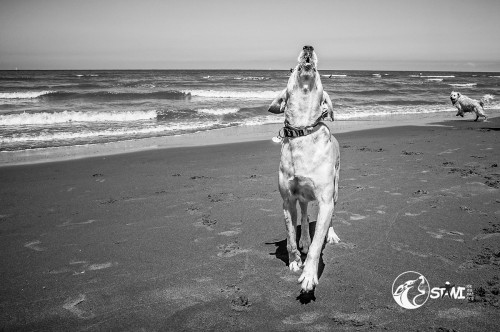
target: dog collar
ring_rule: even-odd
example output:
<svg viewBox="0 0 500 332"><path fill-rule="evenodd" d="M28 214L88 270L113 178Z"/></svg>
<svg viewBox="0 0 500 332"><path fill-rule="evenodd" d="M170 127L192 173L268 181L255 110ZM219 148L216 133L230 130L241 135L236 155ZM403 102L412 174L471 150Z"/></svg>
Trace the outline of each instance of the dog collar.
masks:
<svg viewBox="0 0 500 332"><path fill-rule="evenodd" d="M282 138L299 137L306 136L311 134L317 131L321 127L320 125L329 112L325 110L313 125L309 126L301 127L294 127L289 124L287 120L285 120L283 129L282 127L278 133L278 137ZM283 135L282 133L283 130Z"/></svg>
<svg viewBox="0 0 500 332"><path fill-rule="evenodd" d="M315 125L306 127L296 128L286 125L282 128L278 134L278 136L282 138L299 137L306 136L313 133L319 129L321 121Z"/></svg>

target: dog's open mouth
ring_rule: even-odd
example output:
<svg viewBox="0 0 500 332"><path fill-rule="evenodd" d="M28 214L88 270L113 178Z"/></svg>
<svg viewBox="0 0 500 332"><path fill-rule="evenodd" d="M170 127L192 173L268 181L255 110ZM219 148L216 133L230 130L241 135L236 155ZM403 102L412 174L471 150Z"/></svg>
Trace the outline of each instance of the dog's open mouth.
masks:
<svg viewBox="0 0 500 332"><path fill-rule="evenodd" d="M314 63L312 58L311 55L307 54L305 54L302 58L301 65L304 69L309 70L310 70L314 67Z"/></svg>
<svg viewBox="0 0 500 332"><path fill-rule="evenodd" d="M299 65L299 70L303 70L305 74L311 72L316 71L316 62L317 62L315 53L314 52L314 48L311 46L304 46L304 47L298 59Z"/></svg>

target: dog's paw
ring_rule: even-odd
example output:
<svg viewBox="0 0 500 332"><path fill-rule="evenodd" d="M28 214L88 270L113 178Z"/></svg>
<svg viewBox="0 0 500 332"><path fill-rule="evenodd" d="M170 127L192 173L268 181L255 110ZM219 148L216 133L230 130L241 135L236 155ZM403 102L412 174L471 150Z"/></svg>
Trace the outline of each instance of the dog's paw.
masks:
<svg viewBox="0 0 500 332"><path fill-rule="evenodd" d="M304 270L302 274L298 279L298 283L301 283L301 286L302 292L308 292L313 291L315 287L318 283L318 280L317 273L312 273L308 271Z"/></svg>
<svg viewBox="0 0 500 332"><path fill-rule="evenodd" d="M340 242L340 240L336 233L334 231L333 227L329 227L328 233L327 236L327 243L331 244L335 244Z"/></svg>
<svg viewBox="0 0 500 332"><path fill-rule="evenodd" d="M311 240L309 236L304 238L304 237L300 236L302 237L299 240L299 246L302 250L303 253L306 254L308 253L309 248L311 244Z"/></svg>
<svg viewBox="0 0 500 332"><path fill-rule="evenodd" d="M290 271L295 272L301 271L300 270L302 266L302 262L298 261L294 261L290 263L289 266Z"/></svg>

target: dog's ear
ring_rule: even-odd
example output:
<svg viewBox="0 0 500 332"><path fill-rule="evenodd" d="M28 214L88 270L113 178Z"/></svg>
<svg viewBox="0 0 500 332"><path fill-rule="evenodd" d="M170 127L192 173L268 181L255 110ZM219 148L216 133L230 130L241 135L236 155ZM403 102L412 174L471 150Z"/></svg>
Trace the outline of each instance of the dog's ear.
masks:
<svg viewBox="0 0 500 332"><path fill-rule="evenodd" d="M328 117L332 120L330 121L334 121L333 105L329 96L327 92L323 91L323 97L321 105L321 107L323 111L327 111Z"/></svg>
<svg viewBox="0 0 500 332"><path fill-rule="evenodd" d="M275 114L279 114L284 112L285 108L287 92L287 89L285 89L279 93L277 97L273 100L269 107L268 112L274 113Z"/></svg>

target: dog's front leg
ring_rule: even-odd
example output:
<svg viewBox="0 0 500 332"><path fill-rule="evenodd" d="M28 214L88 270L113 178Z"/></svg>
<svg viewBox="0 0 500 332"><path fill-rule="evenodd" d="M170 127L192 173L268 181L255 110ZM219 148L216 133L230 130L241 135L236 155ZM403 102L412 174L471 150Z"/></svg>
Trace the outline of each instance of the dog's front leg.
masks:
<svg viewBox="0 0 500 332"><path fill-rule="evenodd" d="M283 208L287 233L287 247L289 258L289 269L294 272L299 271L302 266L301 258L299 250L297 248L296 237L297 215L296 200L289 199L285 199L283 203Z"/></svg>
<svg viewBox="0 0 500 332"><path fill-rule="evenodd" d="M319 260L327 232L329 228L334 208L333 197L327 201L319 202L318 221L317 219L315 233L304 265L304 269L298 281L301 285L302 291L307 292L312 291L318 283L318 268Z"/></svg>
<svg viewBox="0 0 500 332"><path fill-rule="evenodd" d="M308 211L308 202L300 202L299 200L299 204L301 209L301 236L299 242L299 247L302 248L302 252L306 254L307 254L311 243L311 239L309 229L309 223L307 209Z"/></svg>

